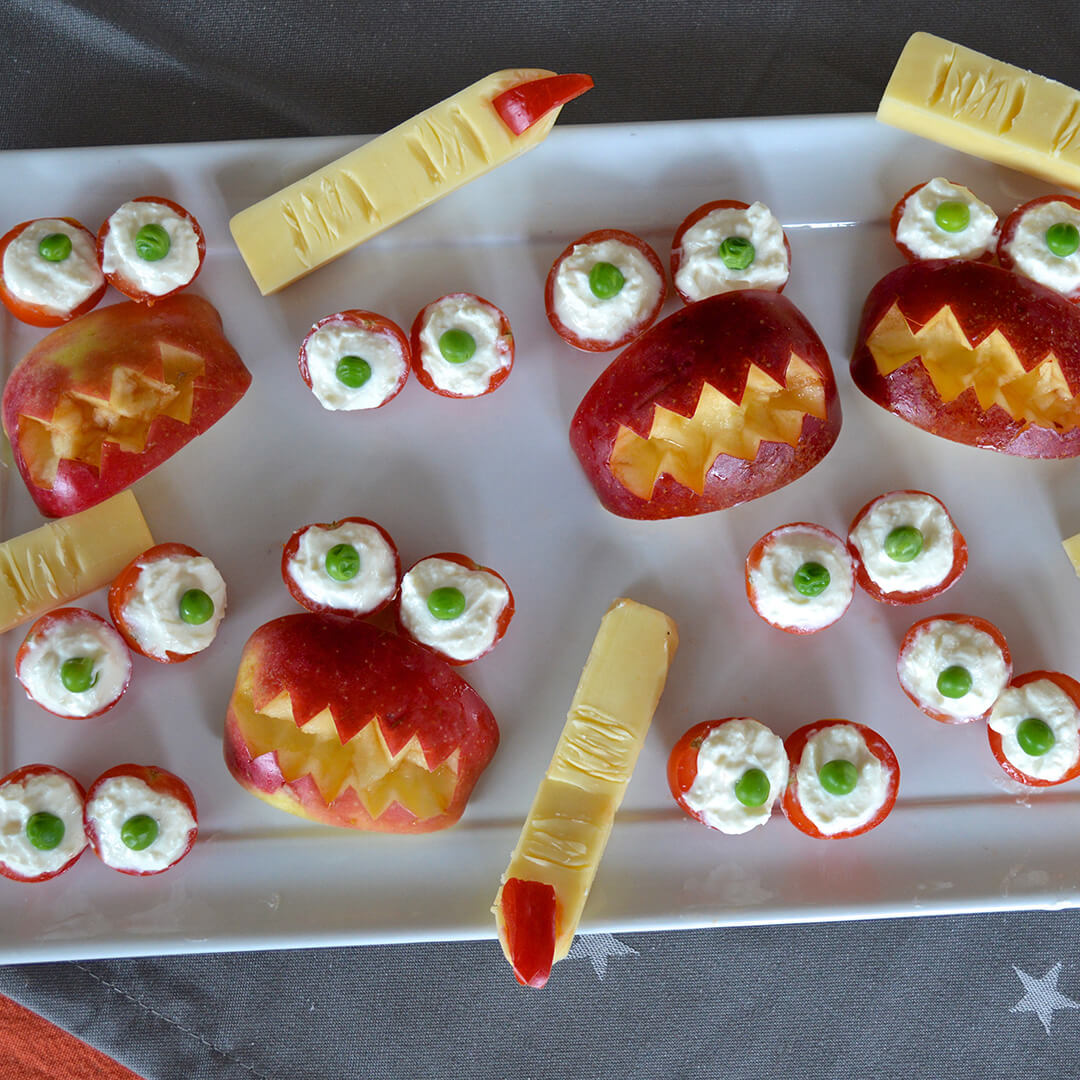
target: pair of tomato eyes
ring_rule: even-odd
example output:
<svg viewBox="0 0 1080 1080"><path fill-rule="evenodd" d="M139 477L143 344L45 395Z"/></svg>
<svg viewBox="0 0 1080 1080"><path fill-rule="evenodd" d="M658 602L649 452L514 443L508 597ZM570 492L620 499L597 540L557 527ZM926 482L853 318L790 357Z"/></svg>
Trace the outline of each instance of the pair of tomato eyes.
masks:
<svg viewBox="0 0 1080 1080"><path fill-rule="evenodd" d="M339 583L345 583L353 579L359 574L361 567L361 557L356 547L348 543L340 543L333 546L327 553L324 560L324 568L328 577ZM426 602L427 609L432 616L441 621L448 621L458 618L464 613L466 606L466 597L461 590L453 586L444 586L434 589L428 596Z"/></svg>
<svg viewBox="0 0 1080 1080"><path fill-rule="evenodd" d="M1015 268L1008 248L1018 235L1038 243L1042 251L1058 259L1068 259L1080 252L1080 201L1067 196L1037 198L1017 207L1001 225L999 241L998 218L991 208L965 187L938 178L915 187L902 198L893 211L893 238L907 257L924 258L914 240L908 248L897 235L911 199L923 204L930 213L936 229L947 236L961 238L975 227L974 222L978 218L982 232L967 243L975 245L966 255L972 258L987 258L996 242L998 259L1009 268Z"/></svg>

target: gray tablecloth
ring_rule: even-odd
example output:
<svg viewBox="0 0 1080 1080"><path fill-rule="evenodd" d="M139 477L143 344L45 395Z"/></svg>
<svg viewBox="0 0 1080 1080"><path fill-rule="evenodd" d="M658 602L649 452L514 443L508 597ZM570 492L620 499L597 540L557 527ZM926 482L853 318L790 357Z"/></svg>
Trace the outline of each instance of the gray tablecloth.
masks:
<svg viewBox="0 0 1080 1080"><path fill-rule="evenodd" d="M542 994L516 987L493 941L9 966L0 970L0 989L114 1056L147 1078L304 1080L362 1077L671 1077L728 1080L765 1076L838 1077L1076 1078L1080 1069L1080 913L1068 911L583 937ZM0 148L47 147L381 131L497 67L523 64L592 73L597 85L564 119L574 123L873 110L907 34L923 28L1074 85L1079 80L1080 14L1069 4L935 4L744 2L463 4L399 0L394 4L260 0L175 5L138 0L10 0L0 11Z"/></svg>

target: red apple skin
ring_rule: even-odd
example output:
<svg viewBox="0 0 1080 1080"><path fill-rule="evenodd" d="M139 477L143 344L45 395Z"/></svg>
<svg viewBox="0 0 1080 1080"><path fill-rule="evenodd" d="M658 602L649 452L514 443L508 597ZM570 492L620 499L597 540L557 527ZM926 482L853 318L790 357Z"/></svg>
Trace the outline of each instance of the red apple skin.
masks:
<svg viewBox="0 0 1080 1080"><path fill-rule="evenodd" d="M276 619L256 629L244 649L225 727L224 751L227 767L241 786L292 813L327 824L372 831L418 833L443 829L459 820L476 781L497 750L500 735L494 716L476 691L439 657L405 639L353 618L305 612ZM327 805L309 773L288 782L282 775L273 750L253 757L240 729L237 705L260 710L285 690L291 697L294 719L299 727L329 705L343 745L371 722L378 723L390 753L396 754L415 736L419 739L427 766L433 771L455 752L459 753L457 783L450 803L442 813L422 820L396 802L374 820L351 787Z"/></svg>
<svg viewBox="0 0 1080 1080"><path fill-rule="evenodd" d="M98 309L70 321L47 335L16 365L2 393L3 427L10 440L16 465L38 509L48 517L60 517L88 508L130 486L224 416L243 396L251 382L251 374L224 335L220 314L206 299L186 292L164 298L151 307L130 300ZM195 376L190 423L160 415L151 421L143 451L129 451L108 440L103 444L99 469L83 461L62 459L51 488L34 483L30 448L19 437L23 417L49 421L64 391L76 391L108 398L114 368L120 364L153 379L164 377L159 348L163 343L199 355L204 363L204 373Z"/></svg>
<svg viewBox="0 0 1080 1080"><path fill-rule="evenodd" d="M801 476L824 458L839 436L842 418L835 380L826 349L805 316L782 294L763 290L743 290L717 295L685 306L656 325L617 356L588 391L573 417L569 441L604 508L622 517L652 520L694 515L728 508L777 490ZM741 400L752 362L783 385L793 351L822 377L826 418L804 416L800 440L794 447L782 442L762 442L754 461L723 454L712 464L700 495L663 473L659 476L649 499L642 499L623 487L608 465L620 424L647 438L657 405L691 417L706 381L736 402Z"/></svg>
<svg viewBox="0 0 1080 1080"><path fill-rule="evenodd" d="M1051 351L1057 357L1070 393L1080 393L1080 312L1075 305L1048 288L1012 272L980 262L956 260L929 260L900 267L884 277L870 292L863 309L850 368L853 381L868 398L917 427L952 441L1029 458L1066 458L1080 455L1080 427L1064 430L1033 426L1014 419L996 403L983 412L971 387L948 404L942 401L919 357L886 376L880 375L866 340L895 302L912 327L924 326L942 307L949 305L971 344L976 344L998 329L1008 339L1026 371L1038 365Z"/></svg>

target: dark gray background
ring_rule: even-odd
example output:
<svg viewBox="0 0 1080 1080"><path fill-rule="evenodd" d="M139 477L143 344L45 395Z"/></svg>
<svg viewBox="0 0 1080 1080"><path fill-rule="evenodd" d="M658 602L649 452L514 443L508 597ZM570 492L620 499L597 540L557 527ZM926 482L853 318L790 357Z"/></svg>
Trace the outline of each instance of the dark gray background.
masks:
<svg viewBox="0 0 1080 1080"><path fill-rule="evenodd" d="M582 939L541 994L518 989L493 941L0 967L0 989L103 1049L147 1078L302 1080L371 1077L661 1077L727 1080L769 1077L1077 1078L1080 1074L1080 912L1059 912L703 931ZM873 110L908 33L925 29L1075 86L1080 80L1080 16L1074 3L896 4L624 2L440 4L405 0L390 4L274 0L77 3L7 0L0 8L0 148L18 148L379 132L500 66L535 66L593 74L597 88L573 105L563 124ZM1043 982L1027 995L1021 973Z"/></svg>

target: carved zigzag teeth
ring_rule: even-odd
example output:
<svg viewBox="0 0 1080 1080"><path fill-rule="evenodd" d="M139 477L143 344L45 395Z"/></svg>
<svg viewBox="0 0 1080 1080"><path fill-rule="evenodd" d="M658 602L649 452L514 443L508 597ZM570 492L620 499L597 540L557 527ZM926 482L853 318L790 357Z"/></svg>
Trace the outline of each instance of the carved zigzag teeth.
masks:
<svg viewBox="0 0 1080 1080"><path fill-rule="evenodd" d="M791 355L785 375L786 387L756 365L750 365L740 402L735 402L708 382L704 382L692 417L656 405L648 439L643 439L628 427L620 426L610 459L611 470L621 484L638 497L649 499L661 473L701 495L709 472L717 458L725 454L751 461L757 457L762 442L781 442L793 446L798 443L806 415L825 420L825 386L820 375L796 354Z"/></svg>
<svg viewBox="0 0 1080 1080"><path fill-rule="evenodd" d="M942 401L948 404L970 388L974 392L982 411L998 404L1013 420L1064 431L1080 426L1080 405L1069 387L1057 358L1051 351L1030 369L1025 369L1010 341L997 329L973 346L949 306L944 306L920 328L914 331L895 302L868 336L867 344L880 374L886 377L915 359L920 359Z"/></svg>

